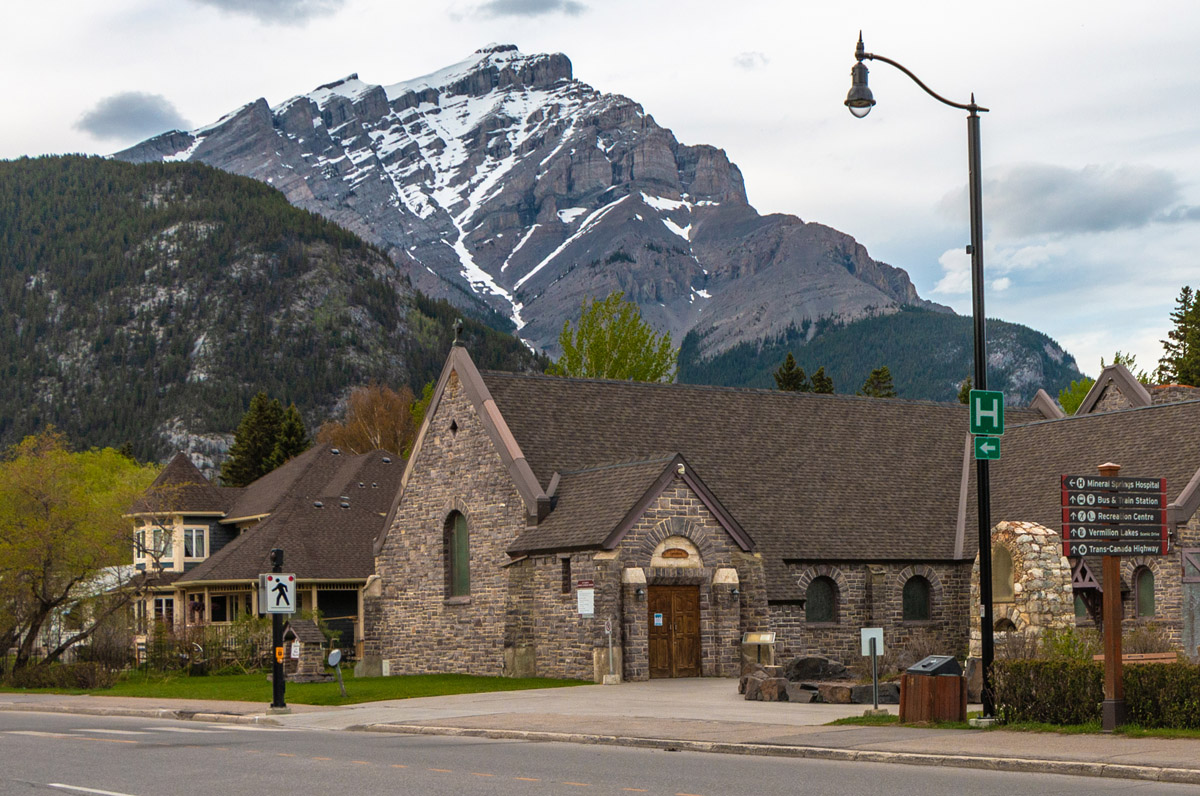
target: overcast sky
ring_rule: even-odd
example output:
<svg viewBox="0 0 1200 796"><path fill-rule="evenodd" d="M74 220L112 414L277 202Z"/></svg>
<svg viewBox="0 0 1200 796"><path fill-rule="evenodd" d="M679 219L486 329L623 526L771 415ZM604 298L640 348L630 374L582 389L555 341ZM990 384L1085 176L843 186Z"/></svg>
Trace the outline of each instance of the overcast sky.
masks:
<svg viewBox="0 0 1200 796"><path fill-rule="evenodd" d="M1185 2L886 2L576 0L54 0L11 3L0 31L0 63L6 106L0 126L0 158L63 152L110 153L165 129L196 127L261 96L273 105L354 71L368 82L391 84L449 65L489 42L514 43L525 53L564 52L574 63L575 76L601 90L631 96L684 143L721 146L742 170L751 203L762 213L785 211L856 236L876 259L907 269L922 296L970 313L965 113L936 103L895 68L869 62L877 106L865 120L854 119L843 106L859 28L869 50L902 62L937 92L964 103L972 94L987 108L982 125L987 315L1045 330L1093 376L1116 349L1136 354L1140 367L1155 366L1180 286L1200 287L1200 82L1195 45L1200 38L1200 4Z"/></svg>

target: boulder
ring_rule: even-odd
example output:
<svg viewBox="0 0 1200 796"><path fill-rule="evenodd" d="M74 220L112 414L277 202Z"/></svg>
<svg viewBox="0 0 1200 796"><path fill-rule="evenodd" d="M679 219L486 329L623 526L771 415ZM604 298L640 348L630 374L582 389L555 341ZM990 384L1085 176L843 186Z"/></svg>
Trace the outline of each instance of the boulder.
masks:
<svg viewBox="0 0 1200 796"><path fill-rule="evenodd" d="M809 688L802 684L787 681L786 689L787 701L795 703L809 703L814 702L817 696L817 692L815 688Z"/></svg>
<svg viewBox="0 0 1200 796"><path fill-rule="evenodd" d="M746 700L754 701L759 699L759 693L762 683L768 678L757 676L752 674L742 678L743 684L741 691L745 696Z"/></svg>
<svg viewBox="0 0 1200 796"><path fill-rule="evenodd" d="M852 690L850 686L837 684L823 683L819 687L820 700L825 703L840 704L847 704L851 703Z"/></svg>
<svg viewBox="0 0 1200 796"><path fill-rule="evenodd" d="M789 681L781 677L770 677L761 681L757 697L758 701L788 701L788 697L787 686Z"/></svg>
<svg viewBox="0 0 1200 796"><path fill-rule="evenodd" d="M742 676L739 681L739 687L738 692L741 694L747 694L750 687L751 682L759 683L766 678L766 674L760 670L751 672Z"/></svg>
<svg viewBox="0 0 1200 796"><path fill-rule="evenodd" d="M899 704L899 684L895 682L879 683L879 704ZM856 704L873 704L873 686L869 684L854 686L851 690L851 701Z"/></svg>
<svg viewBox="0 0 1200 796"><path fill-rule="evenodd" d="M795 658L786 664L784 668L784 676L791 681L811 680L833 680L845 678L847 674L847 668L841 663L822 656L803 656Z"/></svg>

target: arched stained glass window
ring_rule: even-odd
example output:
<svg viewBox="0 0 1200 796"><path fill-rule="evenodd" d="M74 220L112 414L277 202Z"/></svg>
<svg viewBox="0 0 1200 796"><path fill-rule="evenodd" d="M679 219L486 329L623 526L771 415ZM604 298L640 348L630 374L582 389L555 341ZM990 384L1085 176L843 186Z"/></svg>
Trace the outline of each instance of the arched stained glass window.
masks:
<svg viewBox="0 0 1200 796"><path fill-rule="evenodd" d="M909 578L904 584L902 597L903 607L903 619L907 621L920 621L930 619L931 611L931 584L924 576L916 575Z"/></svg>
<svg viewBox="0 0 1200 796"><path fill-rule="evenodd" d="M814 579L809 585L806 592L805 613L805 621L811 623L831 623L836 621L838 592L836 584L832 579L826 576L821 576Z"/></svg>
<svg viewBox="0 0 1200 796"><path fill-rule="evenodd" d="M1135 573L1136 609L1136 617L1141 618L1155 617L1155 581L1153 572L1148 567L1139 567Z"/></svg>
<svg viewBox="0 0 1200 796"><path fill-rule="evenodd" d="M447 519L444 535L444 556L446 564L446 593L450 598L470 595L470 567L469 534L465 515L454 511Z"/></svg>
<svg viewBox="0 0 1200 796"><path fill-rule="evenodd" d="M1014 576L1012 555L1004 545L994 545L992 551L992 597L994 602L1011 602L1014 598Z"/></svg>

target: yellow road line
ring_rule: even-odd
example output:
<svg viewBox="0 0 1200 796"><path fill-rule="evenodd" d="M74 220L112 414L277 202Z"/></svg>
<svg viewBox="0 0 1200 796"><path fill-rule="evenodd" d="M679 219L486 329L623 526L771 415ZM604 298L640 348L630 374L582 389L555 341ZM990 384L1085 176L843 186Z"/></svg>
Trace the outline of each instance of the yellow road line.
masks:
<svg viewBox="0 0 1200 796"><path fill-rule="evenodd" d="M537 782L541 780L536 778L518 777L514 777L515 781L516 780L522 781Z"/></svg>
<svg viewBox="0 0 1200 796"><path fill-rule="evenodd" d="M581 787L589 787L592 786L588 783L583 783L575 782L565 781L560 784L572 786Z"/></svg>
<svg viewBox="0 0 1200 796"><path fill-rule="evenodd" d="M399 764L392 764L391 767L396 768L405 768L409 767L407 765Z"/></svg>
<svg viewBox="0 0 1200 796"><path fill-rule="evenodd" d="M428 771L431 771L443 773L453 773L453 770L444 769L436 768L427 768Z"/></svg>
<svg viewBox="0 0 1200 796"><path fill-rule="evenodd" d="M326 757L317 756L310 758L314 760L325 761L329 761L333 759L329 757L327 757Z"/></svg>

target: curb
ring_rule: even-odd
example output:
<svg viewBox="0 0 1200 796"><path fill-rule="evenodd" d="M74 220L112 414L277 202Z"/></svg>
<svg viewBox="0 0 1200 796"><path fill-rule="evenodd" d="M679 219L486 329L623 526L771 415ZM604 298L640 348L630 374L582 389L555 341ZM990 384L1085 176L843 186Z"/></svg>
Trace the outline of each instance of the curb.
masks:
<svg viewBox="0 0 1200 796"><path fill-rule="evenodd" d="M1084 776L1186 784L1200 784L1200 770L1136 765L1005 757L857 750L826 747L702 741L518 730L480 729L394 724L372 724L346 727L351 731L448 736L604 745L663 750L815 759L845 762L860 762L976 769L1009 772L1054 774L1070 776Z"/></svg>
<svg viewBox="0 0 1200 796"><path fill-rule="evenodd" d="M282 726L279 722L266 716L203 712L160 708L156 709L117 707L102 707L46 705L16 703L0 705L0 711L9 712L31 712L163 719L186 720L232 724Z"/></svg>

